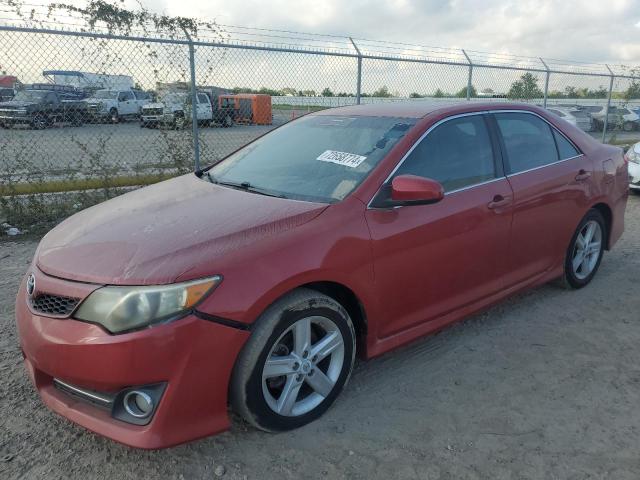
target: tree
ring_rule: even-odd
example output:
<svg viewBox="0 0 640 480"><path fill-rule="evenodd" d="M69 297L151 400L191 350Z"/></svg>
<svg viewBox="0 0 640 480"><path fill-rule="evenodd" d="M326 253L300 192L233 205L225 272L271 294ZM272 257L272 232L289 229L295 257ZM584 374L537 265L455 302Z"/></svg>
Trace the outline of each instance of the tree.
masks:
<svg viewBox="0 0 640 480"><path fill-rule="evenodd" d="M511 87L507 95L508 98L515 99L529 99L540 98L544 96L544 94L538 86L538 80L534 75L528 72L521 76L519 80L512 83Z"/></svg>
<svg viewBox="0 0 640 480"><path fill-rule="evenodd" d="M281 90L281 94L283 95L287 95L296 96L298 92L297 91L296 89L288 87L286 87Z"/></svg>
<svg viewBox="0 0 640 480"><path fill-rule="evenodd" d="M418 93L414 92L409 95L410 98L423 98L423 95L422 95Z"/></svg>
<svg viewBox="0 0 640 480"><path fill-rule="evenodd" d="M333 97L334 95L332 91L332 90L327 87L323 89L321 93L321 96L326 97Z"/></svg>
<svg viewBox="0 0 640 480"><path fill-rule="evenodd" d="M389 88L385 85L384 85L377 90L373 92L372 97L380 97L384 98L392 96L388 89Z"/></svg>
<svg viewBox="0 0 640 480"><path fill-rule="evenodd" d="M457 97L462 98L466 98L467 96L467 87L465 86L454 95ZM478 97L477 93L476 88L472 85L471 84L470 91L470 97Z"/></svg>
<svg viewBox="0 0 640 480"><path fill-rule="evenodd" d="M441 98L445 97L445 95L443 91L439 88L434 92L433 97L436 98Z"/></svg>

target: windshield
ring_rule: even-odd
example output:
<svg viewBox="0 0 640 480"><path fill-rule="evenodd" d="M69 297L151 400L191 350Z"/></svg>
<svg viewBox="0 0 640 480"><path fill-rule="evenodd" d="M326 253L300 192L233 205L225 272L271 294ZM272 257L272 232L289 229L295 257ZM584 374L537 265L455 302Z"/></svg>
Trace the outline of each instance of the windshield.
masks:
<svg viewBox="0 0 640 480"><path fill-rule="evenodd" d="M160 98L162 103L173 104L181 104L185 102L186 97L186 93L169 93Z"/></svg>
<svg viewBox="0 0 640 480"><path fill-rule="evenodd" d="M95 93L92 98L103 99L116 99L118 95L118 92L114 91L106 90L100 90L95 92Z"/></svg>
<svg viewBox="0 0 640 480"><path fill-rule="evenodd" d="M222 183L248 184L255 188L275 193L289 198L330 203L342 200L359 185L389 151L407 132L416 123L415 119L384 117L354 117L320 115L304 117L278 128L233 154L210 170L210 174L215 181Z"/></svg>
<svg viewBox="0 0 640 480"><path fill-rule="evenodd" d="M48 91L42 91L24 90L17 93L14 97L14 101L39 101L43 99L47 95Z"/></svg>

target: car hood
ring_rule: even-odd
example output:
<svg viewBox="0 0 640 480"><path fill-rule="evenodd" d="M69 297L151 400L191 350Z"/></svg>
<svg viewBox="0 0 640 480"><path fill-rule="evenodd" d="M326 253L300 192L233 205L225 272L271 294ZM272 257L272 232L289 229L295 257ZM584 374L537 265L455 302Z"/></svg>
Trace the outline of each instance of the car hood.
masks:
<svg viewBox="0 0 640 480"><path fill-rule="evenodd" d="M34 102L28 102L11 100L11 101L4 102L0 103L0 108L10 108L14 109L25 108L36 105L38 105Z"/></svg>
<svg viewBox="0 0 640 480"><path fill-rule="evenodd" d="M161 284L190 279L189 271L206 260L215 269L216 259L266 238L275 236L309 221L321 213L328 205L265 196L215 185L189 174L128 193L87 209L67 219L47 234L40 243L36 257L37 267L47 274L61 278L93 283L127 285Z"/></svg>

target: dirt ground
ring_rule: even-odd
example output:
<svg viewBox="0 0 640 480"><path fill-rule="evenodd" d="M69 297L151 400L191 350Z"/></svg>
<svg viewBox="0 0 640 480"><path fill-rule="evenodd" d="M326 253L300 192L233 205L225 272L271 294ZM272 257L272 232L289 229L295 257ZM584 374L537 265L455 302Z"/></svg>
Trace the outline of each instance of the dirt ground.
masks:
<svg viewBox="0 0 640 480"><path fill-rule="evenodd" d="M94 435L45 409L23 371L14 322L14 298L18 283L36 247L36 241L0 242L0 479L26 478L131 479L165 478L292 479L302 478L397 479L640 479L640 197L629 198L626 233L614 250L606 254L593 284L580 291L567 291L547 285L516 297L433 336L372 361L359 363L349 385L333 408L323 418L297 431L275 435L256 431L236 421L231 432L167 450L150 452L131 449Z"/></svg>

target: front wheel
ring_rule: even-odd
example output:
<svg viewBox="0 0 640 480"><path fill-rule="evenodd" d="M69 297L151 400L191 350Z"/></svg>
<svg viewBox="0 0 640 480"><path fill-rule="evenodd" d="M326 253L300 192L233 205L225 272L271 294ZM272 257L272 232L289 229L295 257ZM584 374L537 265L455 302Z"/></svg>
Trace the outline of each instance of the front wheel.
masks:
<svg viewBox="0 0 640 480"><path fill-rule="evenodd" d="M576 289L584 287L593 279L599 267L605 249L607 234L606 222L599 210L591 209L582 220L576 230L566 253L563 281L564 286Z"/></svg>
<svg viewBox="0 0 640 480"><path fill-rule="evenodd" d="M109 113L109 118L111 122L111 123L115 124L119 123L120 119L118 110L114 108L112 108Z"/></svg>
<svg viewBox="0 0 640 480"><path fill-rule="evenodd" d="M635 123L630 121L625 121L623 124L623 130L626 132L630 132L634 130L635 130Z"/></svg>
<svg viewBox="0 0 640 480"><path fill-rule="evenodd" d="M327 296L313 290L299 289L279 300L266 310L257 321L252 334L239 356L233 372L230 388L231 407L247 421L256 427L266 431L283 431L300 427L320 417L333 403L347 382L352 370L355 356L355 336L353 324L347 312L338 302Z"/></svg>

